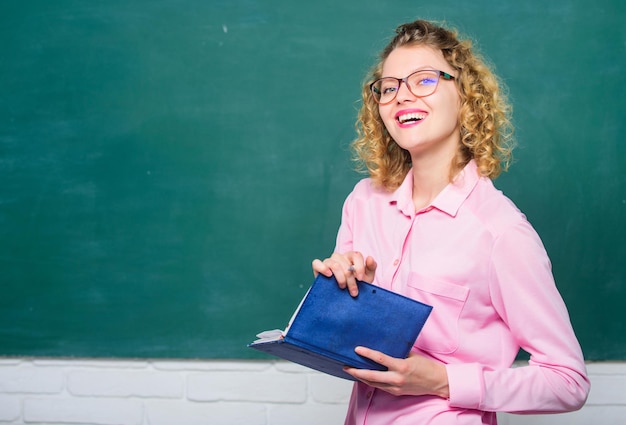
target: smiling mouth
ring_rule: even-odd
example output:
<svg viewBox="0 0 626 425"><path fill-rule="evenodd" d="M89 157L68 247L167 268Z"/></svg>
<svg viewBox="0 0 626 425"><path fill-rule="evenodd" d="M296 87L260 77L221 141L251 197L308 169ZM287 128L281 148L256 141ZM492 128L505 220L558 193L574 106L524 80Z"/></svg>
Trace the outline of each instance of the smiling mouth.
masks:
<svg viewBox="0 0 626 425"><path fill-rule="evenodd" d="M403 124L411 122L417 122L422 120L425 119L426 115L425 114L417 113L410 113L406 114L400 115L396 118L400 124Z"/></svg>

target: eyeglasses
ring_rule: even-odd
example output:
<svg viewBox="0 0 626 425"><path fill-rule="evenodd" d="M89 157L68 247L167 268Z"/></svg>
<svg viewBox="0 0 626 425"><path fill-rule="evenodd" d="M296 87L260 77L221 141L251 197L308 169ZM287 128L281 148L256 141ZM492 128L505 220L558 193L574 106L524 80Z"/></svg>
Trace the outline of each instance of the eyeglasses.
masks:
<svg viewBox="0 0 626 425"><path fill-rule="evenodd" d="M446 80L453 80L456 78L445 72L437 70L422 70L413 73L404 78L385 77L375 81L370 85L370 89L376 102L382 105L392 102L396 97L402 82L404 82L407 87L412 94L417 97L423 97L431 95L436 90L440 77Z"/></svg>

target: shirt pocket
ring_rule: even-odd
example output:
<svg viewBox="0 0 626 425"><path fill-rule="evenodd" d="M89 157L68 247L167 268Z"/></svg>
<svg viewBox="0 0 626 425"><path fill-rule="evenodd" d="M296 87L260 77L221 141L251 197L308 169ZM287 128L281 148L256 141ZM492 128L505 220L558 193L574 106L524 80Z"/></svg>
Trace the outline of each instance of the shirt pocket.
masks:
<svg viewBox="0 0 626 425"><path fill-rule="evenodd" d="M460 316L469 294L469 288L455 284L423 276L416 273L410 273L408 281L408 291L410 297L433 307L432 311L414 345L417 348L427 352L447 354L453 353L459 346Z"/></svg>

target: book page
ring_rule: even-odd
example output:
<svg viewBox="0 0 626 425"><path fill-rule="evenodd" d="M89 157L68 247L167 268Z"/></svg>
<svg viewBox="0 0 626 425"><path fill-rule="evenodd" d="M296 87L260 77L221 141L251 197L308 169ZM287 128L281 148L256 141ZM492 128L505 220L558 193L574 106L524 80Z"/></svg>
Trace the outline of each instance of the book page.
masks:
<svg viewBox="0 0 626 425"><path fill-rule="evenodd" d="M310 288L300 302L297 308L290 319L287 326L284 331L277 329L272 330L264 331L256 335L258 339L252 343L261 343L275 341L282 339L287 334L289 329L291 325L295 319L303 304L310 290Z"/></svg>

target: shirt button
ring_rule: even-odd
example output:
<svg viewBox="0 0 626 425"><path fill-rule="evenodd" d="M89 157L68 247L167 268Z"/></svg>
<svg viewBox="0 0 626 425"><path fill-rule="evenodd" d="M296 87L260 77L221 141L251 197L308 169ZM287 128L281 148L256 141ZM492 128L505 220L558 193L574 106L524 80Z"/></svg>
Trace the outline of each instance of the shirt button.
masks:
<svg viewBox="0 0 626 425"><path fill-rule="evenodd" d="M368 391L366 394L366 398L369 399L372 397L373 393L373 391Z"/></svg>
<svg viewBox="0 0 626 425"><path fill-rule="evenodd" d="M397 259L396 259L393 264L395 266L397 266L399 264L399 260Z"/></svg>

